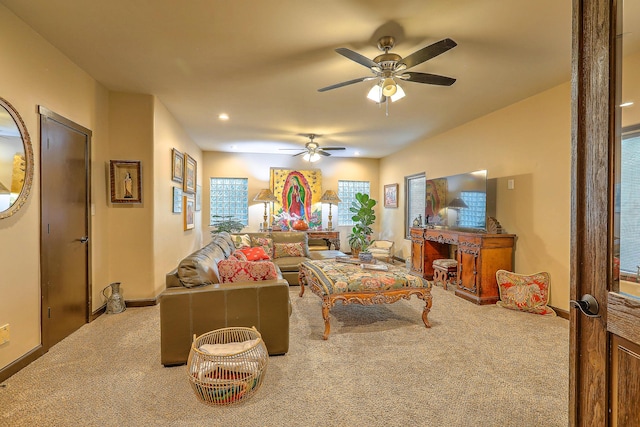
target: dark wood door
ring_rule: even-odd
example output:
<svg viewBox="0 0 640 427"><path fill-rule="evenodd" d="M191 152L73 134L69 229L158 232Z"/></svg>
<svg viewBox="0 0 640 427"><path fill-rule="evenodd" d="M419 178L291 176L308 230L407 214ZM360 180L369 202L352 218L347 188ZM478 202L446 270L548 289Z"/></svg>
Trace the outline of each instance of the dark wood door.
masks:
<svg viewBox="0 0 640 427"><path fill-rule="evenodd" d="M591 426L640 426L640 306L640 295L621 291L620 286L622 275L618 268L620 231L617 221L620 211L617 204L617 185L620 181L620 159L621 111L620 107L621 63L622 2L614 0L573 0L572 153L572 186L571 299L582 300L586 294L593 296L598 304L597 310L593 303L585 315L573 303L571 313L570 354L570 425ZM638 70L624 70L628 73ZM635 3L639 0L626 0Z"/></svg>
<svg viewBox="0 0 640 427"><path fill-rule="evenodd" d="M41 107L41 228L42 312L43 346L46 350L76 330L88 321L90 306L89 277L89 144L90 132Z"/></svg>

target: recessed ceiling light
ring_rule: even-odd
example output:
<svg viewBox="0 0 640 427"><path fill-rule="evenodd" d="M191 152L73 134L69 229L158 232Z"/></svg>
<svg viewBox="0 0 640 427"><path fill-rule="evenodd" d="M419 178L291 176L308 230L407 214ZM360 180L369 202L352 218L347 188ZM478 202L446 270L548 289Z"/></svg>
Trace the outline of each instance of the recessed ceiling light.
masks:
<svg viewBox="0 0 640 427"><path fill-rule="evenodd" d="M226 113L220 113L218 117L219 119L224 121L229 120L229 115Z"/></svg>
<svg viewBox="0 0 640 427"><path fill-rule="evenodd" d="M635 103L631 101L630 101L628 102L627 102L620 104L620 107L626 107L631 106Z"/></svg>
<svg viewBox="0 0 640 427"><path fill-rule="evenodd" d="M232 145L229 147L233 150L234 150L238 147L236 145Z"/></svg>
<svg viewBox="0 0 640 427"><path fill-rule="evenodd" d="M354 152L355 157L356 156L360 156L360 152L359 151L355 151L357 152Z"/></svg>

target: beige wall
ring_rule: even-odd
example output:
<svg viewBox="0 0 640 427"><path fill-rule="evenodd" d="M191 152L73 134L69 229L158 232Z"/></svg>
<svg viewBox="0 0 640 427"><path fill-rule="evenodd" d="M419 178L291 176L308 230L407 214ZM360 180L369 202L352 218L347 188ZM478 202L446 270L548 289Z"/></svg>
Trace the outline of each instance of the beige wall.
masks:
<svg viewBox="0 0 640 427"><path fill-rule="evenodd" d="M209 194L209 177L249 177L249 226L242 231L257 231L263 219L264 211L264 203L250 202L262 188L269 188L270 172L271 167L296 169L300 170L313 169L320 169L322 173L322 191L329 189L337 191L338 180L355 180L370 181L372 195L381 193L378 178L380 160L376 159L348 158L331 157L322 159L316 163L311 164L296 156L272 154L274 155L237 153L204 152L203 181L203 194ZM337 227L337 214L339 209L332 205L333 227L341 232L341 248L348 248L346 236L350 231L350 227ZM208 242L210 229L209 224L210 207L208 201L204 197L202 209L202 228ZM323 205L323 226L326 227L329 205ZM381 204L376 207L376 213L380 214L382 209Z"/></svg>
<svg viewBox="0 0 640 427"><path fill-rule="evenodd" d="M108 140L108 91L50 45L4 7L0 5L0 54L4 64L0 69L0 95L11 103L22 117L32 140L35 159L35 175L31 193L25 205L13 216L0 222L0 270L2 274L0 281L0 324L11 324L11 341L0 346L0 368L4 367L40 345L40 251L39 235L40 231L39 176L40 153L38 104L45 107L93 131L92 146L92 164L94 171L92 175L93 199L96 205L96 212L92 219L93 286L106 282L109 265L103 259L106 251L106 233L101 231L106 222L105 205L96 201L105 199L105 189L103 172Z"/></svg>
<svg viewBox="0 0 640 427"><path fill-rule="evenodd" d="M163 287L165 273L174 268L179 259L201 244L200 215L196 215L196 231L183 232L182 217L171 213L171 147L186 151L200 163L203 155L163 105L154 96L110 92L75 65L0 4L0 55L5 65L0 68L0 95L12 104L22 117L31 136L35 159L35 173L32 191L25 205L13 216L0 222L0 271L0 325L9 324L11 329L11 341L0 346L0 370L40 346L40 210L39 177L40 149L38 104L43 106L92 131L91 152L91 291L93 312L104 303L100 290L113 281L122 281L123 294L127 300L155 298ZM143 181L143 203L139 205L113 205L109 203L107 166L110 159L142 161Z"/></svg>
<svg viewBox="0 0 640 427"><path fill-rule="evenodd" d="M153 245L154 270L155 276L151 295L157 295L164 289L166 273L176 267L184 255L192 252L202 246L201 212L196 212L195 222L198 226L191 230L184 231L183 214L172 213L173 187L181 187L182 184L172 181L172 147L183 153L187 153L196 160L198 166L197 173L197 181L200 186L203 180L202 163L202 152L188 136L163 104L156 98L155 105L153 180L155 185L153 215L153 229L152 233Z"/></svg>
<svg viewBox="0 0 640 427"><path fill-rule="evenodd" d="M428 179L483 169L487 169L489 179L497 179L497 218L507 232L516 234L515 271L525 273L550 271L552 279L550 303L560 308L568 309L569 284L570 200L570 89L568 82L454 129L413 145L381 160L380 185L396 182L400 184L399 205L404 206L404 176L425 171ZM410 241L403 239L404 209L384 209L382 226L386 235L392 236L405 258L410 254ZM514 190L507 190L507 179L514 179Z"/></svg>

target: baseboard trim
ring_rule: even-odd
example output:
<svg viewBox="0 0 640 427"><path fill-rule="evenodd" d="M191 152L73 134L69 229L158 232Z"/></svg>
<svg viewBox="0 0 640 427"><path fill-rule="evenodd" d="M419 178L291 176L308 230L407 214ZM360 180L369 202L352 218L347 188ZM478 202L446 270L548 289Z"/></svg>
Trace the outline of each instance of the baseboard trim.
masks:
<svg viewBox="0 0 640 427"><path fill-rule="evenodd" d="M45 352L41 344L40 344L35 348L27 353L4 368L0 370L0 383L4 381L34 361L44 354Z"/></svg>
<svg viewBox="0 0 640 427"><path fill-rule="evenodd" d="M106 303L105 303L91 314L89 320L89 322L92 322L98 318L98 317L106 312Z"/></svg>
<svg viewBox="0 0 640 427"><path fill-rule="evenodd" d="M560 317L567 320L570 320L570 312L566 310L557 308L552 306L550 306L556 313L558 317Z"/></svg>
<svg viewBox="0 0 640 427"><path fill-rule="evenodd" d="M149 299L129 300L125 300L125 303L126 307L143 307L154 306L158 304L158 297Z"/></svg>

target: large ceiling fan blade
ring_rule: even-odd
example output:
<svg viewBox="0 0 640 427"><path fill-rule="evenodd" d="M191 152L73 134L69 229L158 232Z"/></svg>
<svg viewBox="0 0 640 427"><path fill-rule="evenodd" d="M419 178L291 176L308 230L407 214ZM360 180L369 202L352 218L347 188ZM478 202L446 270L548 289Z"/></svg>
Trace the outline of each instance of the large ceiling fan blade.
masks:
<svg viewBox="0 0 640 427"><path fill-rule="evenodd" d="M379 67L377 63L370 59L356 52L346 48L338 48L334 50L340 54L351 60L360 64L368 68Z"/></svg>
<svg viewBox="0 0 640 427"><path fill-rule="evenodd" d="M325 149L319 149L315 151L318 154L325 156L330 156L331 154L324 151L323 150Z"/></svg>
<svg viewBox="0 0 640 427"><path fill-rule="evenodd" d="M375 77L361 77L363 78L359 78L339 83L319 89L317 91L322 92L334 89L353 84L373 79L377 78Z"/></svg>
<svg viewBox="0 0 640 427"><path fill-rule="evenodd" d="M300 152L296 154L292 155L294 157L302 155L308 152L308 151L305 150L305 151Z"/></svg>
<svg viewBox="0 0 640 427"><path fill-rule="evenodd" d="M413 82L445 86L450 86L457 80L454 78L432 74L427 73L413 72L407 72L398 77L402 78L404 80Z"/></svg>
<svg viewBox="0 0 640 427"><path fill-rule="evenodd" d="M447 38L425 47L413 53L399 61L399 63L405 64L407 69L411 68L419 64L435 57L457 46L457 43L451 39Z"/></svg>
<svg viewBox="0 0 640 427"><path fill-rule="evenodd" d="M343 147L323 147L320 149L325 150L344 150L347 148Z"/></svg>

